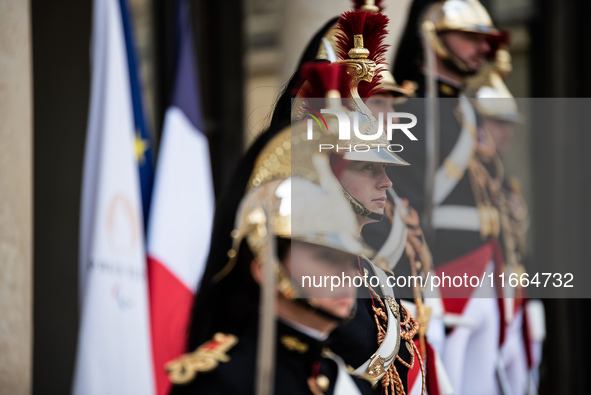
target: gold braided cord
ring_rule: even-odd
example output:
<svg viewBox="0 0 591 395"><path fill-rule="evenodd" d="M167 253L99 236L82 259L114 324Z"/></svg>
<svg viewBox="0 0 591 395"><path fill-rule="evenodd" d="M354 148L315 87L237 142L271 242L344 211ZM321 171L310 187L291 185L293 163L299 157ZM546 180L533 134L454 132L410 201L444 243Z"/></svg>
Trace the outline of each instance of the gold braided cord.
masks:
<svg viewBox="0 0 591 395"><path fill-rule="evenodd" d="M522 263L527 251L526 246L526 239L529 226L529 217L526 203L520 193L519 186L515 185L509 185L509 189L502 187L500 194L499 205L501 216L501 220L502 236L505 254L505 261L507 265L516 268ZM513 184L517 182L513 180Z"/></svg>
<svg viewBox="0 0 591 395"><path fill-rule="evenodd" d="M426 373L422 358L418 358L420 366L421 373L422 379L422 386L421 395L424 395L426 390ZM414 342L412 342L412 346L415 354L418 354L419 352Z"/></svg>
<svg viewBox="0 0 591 395"><path fill-rule="evenodd" d="M426 343L425 339L430 317L425 310L423 303L423 289L415 286L413 289L413 295L415 304L417 308L416 310L417 320L419 324L419 339L421 350L421 356L426 358ZM411 235L410 230L408 233L406 248L406 252L409 262L412 276L416 278L418 272L417 267L420 262L417 262L416 258L417 252L416 247L417 239ZM414 240L415 245L412 244Z"/></svg>
<svg viewBox="0 0 591 395"><path fill-rule="evenodd" d="M405 251L409 261L412 276L416 277L420 270L422 275L428 272L432 265L431 256L424 242L422 230L419 224L418 214L411 208L407 208L408 214L405 218L405 222L408 230ZM430 319L430 309L424 305L423 298L424 288L420 287L414 287L413 290L414 301L417 308L416 316L419 326L418 332L421 355L424 359L426 356L426 341L425 339Z"/></svg>
<svg viewBox="0 0 591 395"><path fill-rule="evenodd" d="M469 164L469 171L470 179L477 205L494 208L498 213L499 231L495 236L500 234L504 249L505 265L511 267L513 273L525 273L522 263L526 253L526 239L529 226L529 218L526 204L521 195L520 188L516 179L509 178L509 187L505 188L503 184L505 177L504 167L500 157L496 152L494 142L488 130L481 128L486 144L479 143ZM494 176L489 172L484 163L492 163L494 167Z"/></svg>
<svg viewBox="0 0 591 395"><path fill-rule="evenodd" d="M496 152L490 152L491 148L494 149L494 144L487 131L482 129L482 131L487 141L487 145L478 144L475 152L469 160L467 170L477 209L479 213L481 222L481 227L480 232L483 239L490 237L497 238L500 233L501 222L499 210L498 210L503 177L504 177L504 168L499 156ZM494 175L488 170L484 163L491 163L495 166Z"/></svg>

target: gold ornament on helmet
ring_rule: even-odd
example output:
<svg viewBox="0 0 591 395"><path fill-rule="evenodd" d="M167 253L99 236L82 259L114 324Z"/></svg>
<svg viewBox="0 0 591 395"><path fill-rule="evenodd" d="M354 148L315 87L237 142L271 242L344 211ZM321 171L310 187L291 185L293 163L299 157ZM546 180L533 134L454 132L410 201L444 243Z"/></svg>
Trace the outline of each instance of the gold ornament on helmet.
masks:
<svg viewBox="0 0 591 395"><path fill-rule="evenodd" d="M384 163L394 165L409 165L406 161L386 148L390 146L386 131L381 130L382 126L374 116L361 98L359 93L360 83L364 83L363 88L368 97L374 92L381 90L379 84L381 77L376 78L376 71L380 72L375 59L382 63L387 46L383 44L388 18L383 14L361 11L345 12L339 20L337 33L331 33L331 41L330 48L337 53L339 60L332 64L345 67L348 78L346 91L342 94L342 105L349 115L349 124L354 128L349 140L339 142L360 150L351 149L345 152L345 159ZM309 79L302 87L295 100L292 110L292 121L301 119L306 115L304 110L314 95L307 94L313 84ZM335 119L337 115L330 115L326 119ZM334 133L340 129L328 129Z"/></svg>
<svg viewBox="0 0 591 395"><path fill-rule="evenodd" d="M397 83L385 64L384 50L388 46L384 46L380 51L370 51L367 58L376 62L376 72L377 76L371 81L375 80L373 85L369 87L363 86L359 94L363 97L369 97L371 92L366 88L370 88L375 92L384 91L392 93L396 97L410 97L414 95L414 90L410 85L402 86ZM333 27L328 30L321 41L316 58L318 60L327 60L331 62L347 59L350 56L342 57L337 57L338 46L339 26L337 22ZM354 0L354 9L374 13L381 13L383 9L382 0ZM388 19L384 14L381 18L385 18L383 23L385 29ZM380 41L380 40L373 37L372 40ZM388 32L384 29L384 33Z"/></svg>
<svg viewBox="0 0 591 395"><path fill-rule="evenodd" d="M445 0L437 3L431 6L425 14L424 20L428 20L432 22L437 32L452 31L461 31L488 34L500 34L499 30L495 28L487 11L479 1L475 0Z"/></svg>
<svg viewBox="0 0 591 395"><path fill-rule="evenodd" d="M370 12L381 12L383 11L382 0L353 0L354 7L357 11L358 10Z"/></svg>

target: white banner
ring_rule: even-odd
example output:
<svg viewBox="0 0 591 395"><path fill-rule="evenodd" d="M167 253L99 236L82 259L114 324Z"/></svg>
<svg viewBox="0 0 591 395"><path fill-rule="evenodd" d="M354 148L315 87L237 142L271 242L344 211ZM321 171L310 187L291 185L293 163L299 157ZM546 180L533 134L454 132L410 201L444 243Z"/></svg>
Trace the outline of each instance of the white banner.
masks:
<svg viewBox="0 0 591 395"><path fill-rule="evenodd" d="M92 81L82 197L80 263L80 298L81 316L73 394L79 395L154 394L149 326L146 263L138 167L135 156L133 111L129 80L126 49L119 2L115 0L95 0L93 14Z"/></svg>

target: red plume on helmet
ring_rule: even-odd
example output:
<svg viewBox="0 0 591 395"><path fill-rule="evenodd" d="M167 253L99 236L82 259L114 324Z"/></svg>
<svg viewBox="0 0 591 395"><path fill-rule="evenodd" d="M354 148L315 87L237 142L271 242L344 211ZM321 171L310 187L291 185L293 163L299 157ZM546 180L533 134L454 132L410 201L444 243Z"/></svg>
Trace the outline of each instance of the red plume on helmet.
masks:
<svg viewBox="0 0 591 395"><path fill-rule="evenodd" d="M308 83L303 85L300 93L303 97L312 98L324 98L331 91L335 91L339 93L340 97L347 97L349 92L349 85L350 79L345 71L345 66L341 64L333 64L326 62L308 62L302 66L301 74Z"/></svg>
<svg viewBox="0 0 591 395"><path fill-rule="evenodd" d="M297 96L306 99L312 99L305 101L305 106L318 112L328 104L325 100L313 100L322 98L331 99L349 98L351 95L351 76L346 71L346 65L324 62L308 62L302 66L301 71L302 78L306 80ZM337 100L342 105L346 104L341 100Z"/></svg>

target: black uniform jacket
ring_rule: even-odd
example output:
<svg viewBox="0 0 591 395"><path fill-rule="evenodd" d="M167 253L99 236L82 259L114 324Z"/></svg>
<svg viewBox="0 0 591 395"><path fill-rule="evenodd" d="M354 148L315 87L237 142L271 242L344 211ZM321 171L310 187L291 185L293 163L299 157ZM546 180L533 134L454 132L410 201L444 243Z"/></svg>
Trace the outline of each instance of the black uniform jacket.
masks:
<svg viewBox="0 0 591 395"><path fill-rule="evenodd" d="M340 326L332 332L329 338L329 343L330 349L340 356L349 365L355 369L359 367L375 353L379 346L377 341L378 331L374 317L373 304L367 288L359 288L358 292L357 311L354 317L348 322ZM407 381L408 369L396 360L395 366L400 376L406 392L407 392ZM364 390L369 391L374 394L382 394L382 389L380 383L373 391L368 381L363 381ZM410 354L406 347L401 346L398 354L406 363L410 362ZM369 264L363 259L361 259L362 268ZM396 302L400 303L398 297Z"/></svg>
<svg viewBox="0 0 591 395"><path fill-rule="evenodd" d="M418 119L418 124L410 130L417 137L418 141L411 141L402 133L394 133L392 142L400 144L405 148L398 154L411 165L409 166L388 167L388 174L393 183L394 190L401 196L408 199L411 206L415 208L423 219L425 207L426 144L425 99L409 99L407 103L396 107L396 111L413 113ZM439 116L439 135L438 168L442 165L445 159L450 154L458 139L462 128L458 97L460 92L458 88L444 81L437 81ZM435 267L439 265L459 257L482 246L486 241L481 238L479 232L450 229L435 230L434 237L427 237L427 241L432 253ZM476 206L468 172L465 172L455 187L441 205ZM419 98L425 96L425 80L417 81L419 85L416 93ZM368 227L380 225L369 224Z"/></svg>
<svg viewBox="0 0 591 395"><path fill-rule="evenodd" d="M277 329L274 394L312 394L309 381L313 380L316 384L315 388L323 394L333 394L338 371L337 365L333 360L323 357L321 353L326 343L306 335L282 322L278 322ZM231 360L224 362L220 362L219 366L209 373L198 373L196 379L185 386L176 385L171 394L204 394L221 395L254 394L256 381L257 325L251 322L247 324L237 343L227 353ZM366 380L355 378L356 384Z"/></svg>

